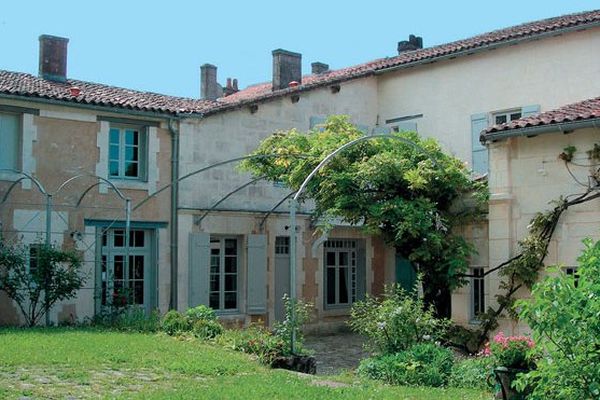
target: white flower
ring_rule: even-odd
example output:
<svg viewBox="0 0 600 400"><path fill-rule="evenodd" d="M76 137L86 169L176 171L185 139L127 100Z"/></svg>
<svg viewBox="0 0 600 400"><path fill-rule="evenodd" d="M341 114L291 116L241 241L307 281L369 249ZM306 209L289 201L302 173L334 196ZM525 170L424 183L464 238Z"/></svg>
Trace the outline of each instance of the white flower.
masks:
<svg viewBox="0 0 600 400"><path fill-rule="evenodd" d="M386 326L386 322L378 322L377 325L378 329L383 330Z"/></svg>
<svg viewBox="0 0 600 400"><path fill-rule="evenodd" d="M431 336L429 335L423 335L422 339L427 341L430 340L431 340Z"/></svg>

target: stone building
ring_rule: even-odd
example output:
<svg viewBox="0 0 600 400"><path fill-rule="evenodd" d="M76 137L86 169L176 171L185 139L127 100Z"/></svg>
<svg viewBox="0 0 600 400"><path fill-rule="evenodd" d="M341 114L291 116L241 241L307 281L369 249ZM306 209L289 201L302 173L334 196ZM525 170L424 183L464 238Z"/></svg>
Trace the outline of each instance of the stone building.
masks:
<svg viewBox="0 0 600 400"><path fill-rule="evenodd" d="M0 74L0 117L19 121L16 158L3 151L1 165L10 165L54 183L82 170L108 179L138 200L207 165L248 154L265 138L276 131L294 128L303 131L316 127L332 114L345 114L366 134L415 129L420 135L436 138L445 149L471 165L475 175L489 177L492 195L488 222L463 228L464 235L475 243L480 253L472 259L473 274L481 274L516 252L516 242L522 235L522 222L532 210L540 211L558 190L540 184L536 193L509 189L517 179L524 188L540 177L530 170L517 173L512 142L523 142L532 155L539 150L528 143L544 143L545 138L503 140L486 147L480 143L480 133L489 127L531 117L563 105L596 97L600 94L600 11L592 11L528 23L425 49L422 39L414 36L398 44L398 55L335 70L320 62L313 63L311 74L301 74L301 54L274 49L272 80L239 90L237 81L228 79L223 88L217 81L217 67L208 63L201 67L201 99L182 99L71 80L6 72ZM267 182L255 182L229 164L183 179L171 192L167 189L135 211L136 228L155 238L151 264L156 276L147 281L156 300L148 306L186 308L203 302L217 309L223 320L242 325L258 319L271 323L282 316L281 294L289 290L289 224L286 202L269 212L289 194L289 190ZM315 236L308 203L298 217L297 293L316 304L313 330L337 330L347 317L352 302L367 293L380 294L385 283L400 281L412 274L410 264L379 238L362 235L359 229L340 222L326 237ZM98 237L86 256L98 293L105 259L102 237L107 221L124 221L107 210L69 210L69 227L59 234L66 243L74 230ZM460 289L452 296L452 317L461 324L477 324L477 314L494 301L499 279L493 274ZM116 132L126 134L129 125L139 126L145 144L140 149L143 174L130 181L122 168L129 161L124 146L113 160L110 147L117 149ZM27 218L14 203L28 201L37 195L24 180L0 213L3 231L19 231L19 222ZM83 296L55 312L65 314L66 307L78 318L91 315L103 306ZM89 204L119 202L103 184L93 189L85 201ZM55 156L66 149L78 149L79 161L72 150L67 160ZM547 261L573 263L572 257L555 255ZM17 176L6 174L0 188L7 189ZM568 136L593 143L593 127L587 135ZM117 254L105 262L114 271ZM520 208L514 205L529 203L529 197L536 197L531 206ZM519 329L506 320L503 329ZM11 307L0 300L1 311Z"/></svg>

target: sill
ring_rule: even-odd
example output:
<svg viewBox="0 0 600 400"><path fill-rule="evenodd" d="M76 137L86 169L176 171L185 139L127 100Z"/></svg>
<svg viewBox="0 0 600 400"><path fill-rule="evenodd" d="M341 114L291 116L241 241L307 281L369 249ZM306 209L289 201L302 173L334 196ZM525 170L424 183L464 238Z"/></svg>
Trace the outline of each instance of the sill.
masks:
<svg viewBox="0 0 600 400"><path fill-rule="evenodd" d="M14 182L18 180L20 178L24 177L23 175L18 173L7 171L0 171L0 181L5 181Z"/></svg>
<svg viewBox="0 0 600 400"><path fill-rule="evenodd" d="M142 190L149 191L149 185L147 181L143 181L138 179L128 179L122 178L111 177L107 178L119 189L125 189Z"/></svg>

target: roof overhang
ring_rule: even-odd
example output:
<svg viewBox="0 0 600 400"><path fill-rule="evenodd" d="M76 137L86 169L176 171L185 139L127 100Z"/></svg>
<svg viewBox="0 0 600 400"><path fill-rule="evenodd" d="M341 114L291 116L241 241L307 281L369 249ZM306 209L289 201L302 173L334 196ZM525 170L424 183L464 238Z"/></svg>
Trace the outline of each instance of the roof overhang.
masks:
<svg viewBox="0 0 600 400"><path fill-rule="evenodd" d="M600 118L593 118L584 120L556 123L512 129L481 134L480 139L481 143L484 144L501 140L513 137L528 137L551 133L561 133L565 134L573 132L573 131L588 128L600 128Z"/></svg>

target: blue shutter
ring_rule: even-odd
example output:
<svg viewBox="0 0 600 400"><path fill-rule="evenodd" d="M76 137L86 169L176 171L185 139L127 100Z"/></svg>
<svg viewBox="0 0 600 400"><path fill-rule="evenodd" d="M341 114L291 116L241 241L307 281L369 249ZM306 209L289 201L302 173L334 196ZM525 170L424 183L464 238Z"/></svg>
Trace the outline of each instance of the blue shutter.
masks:
<svg viewBox="0 0 600 400"><path fill-rule="evenodd" d="M481 113L479 114L475 114L471 116L472 149L472 168L474 173L482 175L488 173L488 149L480 143L480 135L483 130L487 128L488 124L488 113Z"/></svg>
<svg viewBox="0 0 600 400"><path fill-rule="evenodd" d="M265 314L267 311L267 236L260 234L250 234L248 237L248 244L247 249L248 261L247 280L248 284L247 307L248 314Z"/></svg>
<svg viewBox="0 0 600 400"><path fill-rule="evenodd" d="M527 106L523 106L521 111L522 117L527 117L535 115L540 113L540 105L531 105Z"/></svg>
<svg viewBox="0 0 600 400"><path fill-rule="evenodd" d="M19 116L11 114L0 114L0 168L18 169L19 139Z"/></svg>
<svg viewBox="0 0 600 400"><path fill-rule="evenodd" d="M399 122L397 125L399 133L400 132L406 131L411 132L418 132L417 127L417 123L415 122L411 122L408 121L404 122Z"/></svg>
<svg viewBox="0 0 600 400"><path fill-rule="evenodd" d="M189 284L188 291L188 305L190 308L202 304L209 305L209 278L210 256L210 234L203 232L198 233L189 233L189 275L188 280Z"/></svg>
<svg viewBox="0 0 600 400"><path fill-rule="evenodd" d="M316 128L319 132L324 130L323 126L317 126L320 125L324 125L326 121L327 117L317 116L311 116L309 120L309 129L311 130Z"/></svg>
<svg viewBox="0 0 600 400"><path fill-rule="evenodd" d="M357 124L356 127L359 131L361 131L364 135L368 135L370 130L368 126L367 125L363 125Z"/></svg>
<svg viewBox="0 0 600 400"><path fill-rule="evenodd" d="M376 126L375 128L374 126L372 133L373 135L390 134L391 130L389 127L381 126Z"/></svg>

